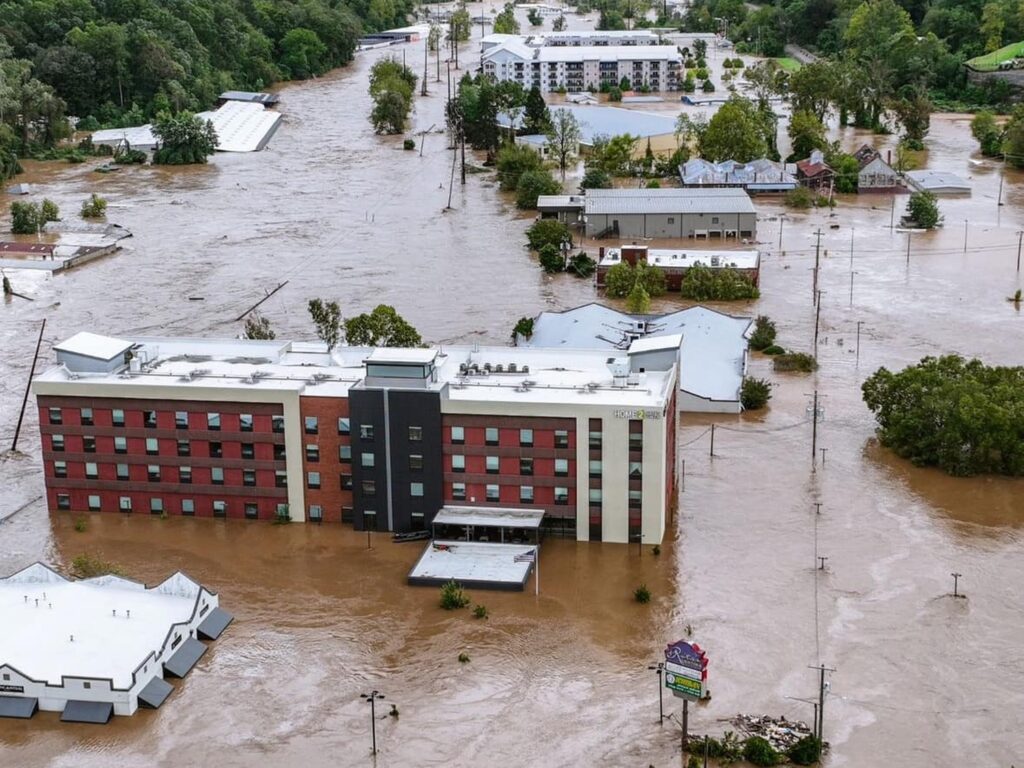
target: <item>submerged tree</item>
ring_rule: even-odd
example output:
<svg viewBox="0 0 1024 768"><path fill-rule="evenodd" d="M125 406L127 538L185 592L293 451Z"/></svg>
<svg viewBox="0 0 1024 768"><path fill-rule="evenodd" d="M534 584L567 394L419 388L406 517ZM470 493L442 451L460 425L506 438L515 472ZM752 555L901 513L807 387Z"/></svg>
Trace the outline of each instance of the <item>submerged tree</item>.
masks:
<svg viewBox="0 0 1024 768"><path fill-rule="evenodd" d="M415 328L399 315L393 306L380 304L369 313L364 313L348 319L344 322L347 342L356 346L407 347L417 347L422 345L422 338Z"/></svg>
<svg viewBox="0 0 1024 768"><path fill-rule="evenodd" d="M565 179L566 169L571 159L575 157L578 151L581 134L579 123L572 113L564 109L556 109L552 115L550 126L547 133L549 147L557 162L563 179Z"/></svg>
<svg viewBox="0 0 1024 768"><path fill-rule="evenodd" d="M214 154L218 141L218 137L212 123L188 112L183 112L176 116L163 115L153 124L153 133L159 140L160 144L153 157L153 164L181 165L206 163L208 156Z"/></svg>
<svg viewBox="0 0 1024 768"><path fill-rule="evenodd" d="M252 312L245 320L243 335L243 339L256 340L272 340L276 338L276 333L274 332L268 319L257 312Z"/></svg>
<svg viewBox="0 0 1024 768"><path fill-rule="evenodd" d="M340 305L335 301L326 302L319 298L308 300L308 310L315 327L318 338L327 346L329 352L340 343L342 336Z"/></svg>

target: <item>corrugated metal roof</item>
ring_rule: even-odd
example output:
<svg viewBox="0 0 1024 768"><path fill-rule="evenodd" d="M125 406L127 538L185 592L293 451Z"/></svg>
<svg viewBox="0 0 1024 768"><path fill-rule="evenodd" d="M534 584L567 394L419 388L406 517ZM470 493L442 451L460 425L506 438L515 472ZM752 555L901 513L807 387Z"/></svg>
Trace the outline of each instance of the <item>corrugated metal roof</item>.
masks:
<svg viewBox="0 0 1024 768"><path fill-rule="evenodd" d="M684 188L680 189L587 189L585 200L585 213L589 215L636 214L706 213L756 213L748 194L743 189L723 188L706 188L696 189Z"/></svg>
<svg viewBox="0 0 1024 768"><path fill-rule="evenodd" d="M113 713L113 706L111 702L69 700L66 704L61 717L61 721L100 724L106 724L110 719Z"/></svg>

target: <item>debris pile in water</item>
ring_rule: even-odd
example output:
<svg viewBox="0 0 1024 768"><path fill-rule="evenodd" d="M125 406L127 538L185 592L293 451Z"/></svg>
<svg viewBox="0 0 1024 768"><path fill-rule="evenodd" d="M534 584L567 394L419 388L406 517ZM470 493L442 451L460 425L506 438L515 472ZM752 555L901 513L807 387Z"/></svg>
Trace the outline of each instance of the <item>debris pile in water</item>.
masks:
<svg viewBox="0 0 1024 768"><path fill-rule="evenodd" d="M804 721L792 721L782 716L775 718L766 715L758 716L739 714L728 721L746 738L757 736L765 739L777 750L784 752L788 750L803 738L813 735L810 727Z"/></svg>

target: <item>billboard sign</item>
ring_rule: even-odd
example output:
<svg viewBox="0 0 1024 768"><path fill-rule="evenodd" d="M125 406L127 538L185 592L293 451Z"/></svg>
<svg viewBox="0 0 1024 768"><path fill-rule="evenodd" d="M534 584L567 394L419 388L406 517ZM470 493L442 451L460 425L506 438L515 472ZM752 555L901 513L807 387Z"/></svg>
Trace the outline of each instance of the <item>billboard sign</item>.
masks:
<svg viewBox="0 0 1024 768"><path fill-rule="evenodd" d="M699 700L704 697L706 689L708 660L705 653L697 644L684 641L678 641L667 646L665 650L665 687L671 690L675 696L692 700Z"/></svg>

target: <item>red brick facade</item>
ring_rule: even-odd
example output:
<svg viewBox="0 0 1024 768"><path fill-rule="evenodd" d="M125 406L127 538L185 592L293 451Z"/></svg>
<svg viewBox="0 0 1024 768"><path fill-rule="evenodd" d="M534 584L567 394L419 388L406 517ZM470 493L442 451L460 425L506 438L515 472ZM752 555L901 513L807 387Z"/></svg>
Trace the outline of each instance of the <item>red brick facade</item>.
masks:
<svg viewBox="0 0 1024 768"><path fill-rule="evenodd" d="M341 522L342 510L350 510L353 503L351 454L344 461L341 456L341 446L351 447L350 427L347 422L349 414L349 402L348 398L300 397L300 422L302 433L303 455L303 478L307 520L316 521L315 508L319 505L323 522ZM310 485L310 473L319 473L320 481L318 489ZM316 418L317 433L310 433L307 418Z"/></svg>

